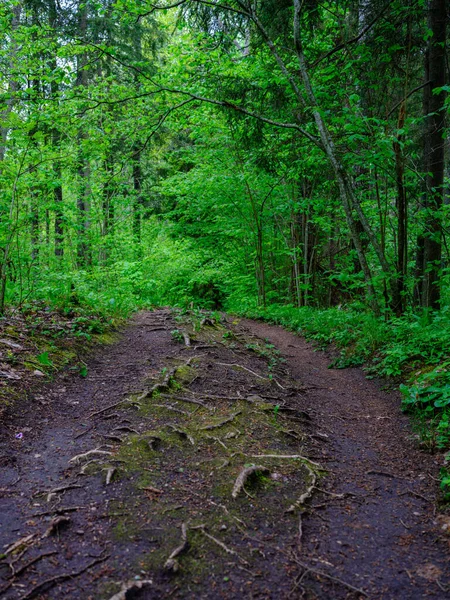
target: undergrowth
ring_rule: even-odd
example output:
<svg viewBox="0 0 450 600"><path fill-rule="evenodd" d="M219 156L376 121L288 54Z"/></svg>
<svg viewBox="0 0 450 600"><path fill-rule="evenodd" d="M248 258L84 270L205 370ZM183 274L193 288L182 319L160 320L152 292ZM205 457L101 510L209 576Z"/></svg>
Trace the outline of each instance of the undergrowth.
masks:
<svg viewBox="0 0 450 600"><path fill-rule="evenodd" d="M377 376L387 378L400 385L402 396L402 409L411 416L413 425L424 447L431 452L450 450L450 311L444 309L438 313L408 314L400 318L392 318L388 321L354 308L344 310L336 308L322 310L308 307L298 308L291 306L272 305L266 308L250 309L245 312L246 317L262 319L288 328L316 342L323 348L332 343L340 353L330 366L337 368L353 366L364 366L368 377ZM450 468L443 466L441 474L441 486L446 500L450 500ZM450 459L450 451L445 458Z"/></svg>

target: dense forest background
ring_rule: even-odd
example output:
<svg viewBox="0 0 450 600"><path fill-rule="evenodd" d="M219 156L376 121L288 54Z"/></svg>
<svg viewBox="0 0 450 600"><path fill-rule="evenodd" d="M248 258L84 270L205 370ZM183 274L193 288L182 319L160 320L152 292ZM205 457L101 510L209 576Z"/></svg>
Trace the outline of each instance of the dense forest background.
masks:
<svg viewBox="0 0 450 600"><path fill-rule="evenodd" d="M0 312L39 301L66 311L76 306L108 315L125 315L138 306L173 304L269 317L323 341L333 340L342 350L339 366L372 360L372 369L381 375L410 375L404 404L418 406L438 427L429 444L447 445L449 428L450 284L449 244L450 176L448 117L449 65L447 47L449 8L447 0L228 0L160 0L3 0L0 9Z"/></svg>

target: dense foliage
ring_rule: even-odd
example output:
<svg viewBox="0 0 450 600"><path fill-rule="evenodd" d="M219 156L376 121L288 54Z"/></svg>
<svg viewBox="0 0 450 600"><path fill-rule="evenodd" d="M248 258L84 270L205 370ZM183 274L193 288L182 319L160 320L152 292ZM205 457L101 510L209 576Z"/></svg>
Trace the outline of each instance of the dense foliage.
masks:
<svg viewBox="0 0 450 600"><path fill-rule="evenodd" d="M439 448L448 443L448 394L440 393L448 385L450 280L448 238L449 216L448 118L447 3L443 0L341 0L334 2L287 0L159 0L4 0L0 7L0 309L40 299L63 309L77 304L107 314L123 315L140 306L176 304L265 315L342 348L341 366L369 361L379 375L411 375L412 386L404 390L405 407L437 424Z"/></svg>

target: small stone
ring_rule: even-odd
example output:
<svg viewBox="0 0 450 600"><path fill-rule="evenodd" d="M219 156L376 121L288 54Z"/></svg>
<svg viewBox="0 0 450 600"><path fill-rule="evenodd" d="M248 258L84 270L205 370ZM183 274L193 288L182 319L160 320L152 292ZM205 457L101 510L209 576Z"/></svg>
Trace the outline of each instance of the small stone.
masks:
<svg viewBox="0 0 450 600"><path fill-rule="evenodd" d="M76 534L81 536L84 535L85 531L84 533L84 530L78 529L80 530L76 530Z"/></svg>

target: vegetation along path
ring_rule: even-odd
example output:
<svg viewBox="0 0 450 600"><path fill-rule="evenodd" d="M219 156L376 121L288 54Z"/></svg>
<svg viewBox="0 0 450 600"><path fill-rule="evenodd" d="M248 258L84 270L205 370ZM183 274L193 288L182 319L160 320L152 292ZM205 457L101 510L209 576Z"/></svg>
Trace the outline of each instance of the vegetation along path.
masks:
<svg viewBox="0 0 450 600"><path fill-rule="evenodd" d="M448 598L450 588L447 519L437 508L436 458L419 451L406 418L393 409L399 398L380 390L357 369L331 370L326 356L300 338L277 327L253 321L238 321L161 310L137 314L117 343L99 351L90 362L86 378L64 373L22 402L2 424L0 492L1 529L0 596L5 599L60 598L124 599L129 598L393 598L397 599Z"/></svg>

